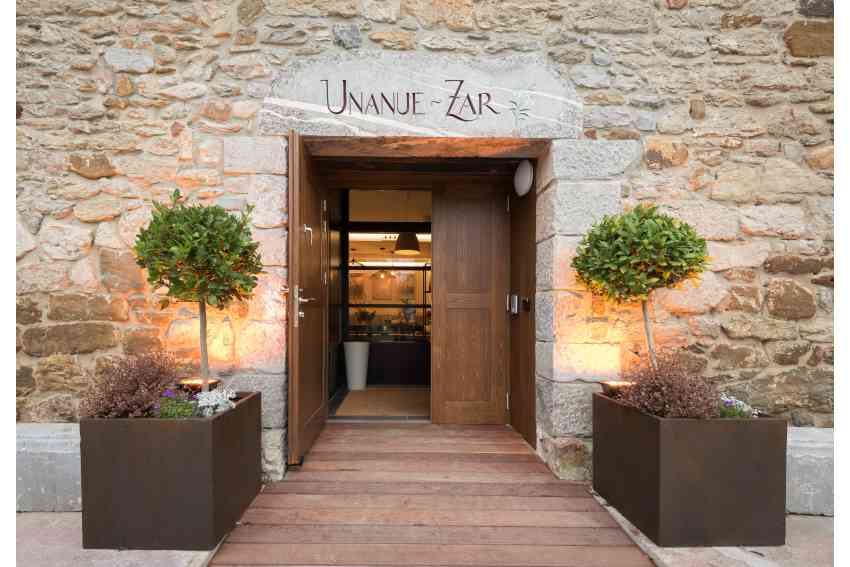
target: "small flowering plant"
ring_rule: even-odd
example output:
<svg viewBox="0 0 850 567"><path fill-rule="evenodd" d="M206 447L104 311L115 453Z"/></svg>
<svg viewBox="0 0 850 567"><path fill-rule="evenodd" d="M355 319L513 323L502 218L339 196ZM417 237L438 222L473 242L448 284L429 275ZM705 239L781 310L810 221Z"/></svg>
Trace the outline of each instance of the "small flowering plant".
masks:
<svg viewBox="0 0 850 567"><path fill-rule="evenodd" d="M175 419L196 417L198 414L197 402L190 398L189 394L185 391L169 388L167 388L162 394L156 409L156 413L158 417L166 419Z"/></svg>
<svg viewBox="0 0 850 567"><path fill-rule="evenodd" d="M748 404L738 399L726 394L722 394L719 412L719 417L724 418L755 418L760 415L759 411Z"/></svg>

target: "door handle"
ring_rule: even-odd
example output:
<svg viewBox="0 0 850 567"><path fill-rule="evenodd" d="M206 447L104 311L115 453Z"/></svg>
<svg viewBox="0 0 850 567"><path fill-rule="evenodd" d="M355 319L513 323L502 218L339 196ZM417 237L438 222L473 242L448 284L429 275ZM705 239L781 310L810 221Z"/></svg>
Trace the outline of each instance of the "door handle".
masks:
<svg viewBox="0 0 850 567"><path fill-rule="evenodd" d="M313 230L308 224L304 224L303 227L303 231L307 234L309 238L308 245L312 247L313 241Z"/></svg>
<svg viewBox="0 0 850 567"><path fill-rule="evenodd" d="M300 304L308 303L316 300L315 298L311 298L299 297L298 300Z"/></svg>

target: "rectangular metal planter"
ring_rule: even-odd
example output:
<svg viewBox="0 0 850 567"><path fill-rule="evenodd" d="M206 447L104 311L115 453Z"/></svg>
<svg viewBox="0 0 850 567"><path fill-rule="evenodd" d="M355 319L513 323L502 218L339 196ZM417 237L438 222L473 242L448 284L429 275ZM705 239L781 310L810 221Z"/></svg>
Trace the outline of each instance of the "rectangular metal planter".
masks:
<svg viewBox="0 0 850 567"><path fill-rule="evenodd" d="M706 420L658 418L601 394L593 394L593 489L653 541L660 546L775 546L785 544L785 497L787 424L784 419L767 418L749 419L714 419Z"/></svg>
<svg viewBox="0 0 850 567"><path fill-rule="evenodd" d="M83 548L208 550L214 548L226 533L232 529L261 488L261 396L258 392L240 393L235 408L208 418L182 419L84 419L80 421L83 524Z"/></svg>

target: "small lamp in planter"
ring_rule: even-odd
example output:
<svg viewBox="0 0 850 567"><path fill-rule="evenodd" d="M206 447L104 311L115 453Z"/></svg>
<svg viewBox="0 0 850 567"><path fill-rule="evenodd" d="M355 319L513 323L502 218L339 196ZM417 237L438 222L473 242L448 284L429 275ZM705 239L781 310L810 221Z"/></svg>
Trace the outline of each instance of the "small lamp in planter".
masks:
<svg viewBox="0 0 850 567"><path fill-rule="evenodd" d="M572 262L579 278L593 293L618 303L640 301L649 361L630 370L621 381L603 384L603 393L593 395L593 488L655 543L665 546L783 545L785 537L785 478L787 423L781 419L753 419L755 412L737 400L722 397L711 383L696 374L679 352L656 352L648 306L653 290L675 286L707 268L706 243L689 225L659 212L653 207L639 206L630 212L604 218L585 235Z"/></svg>

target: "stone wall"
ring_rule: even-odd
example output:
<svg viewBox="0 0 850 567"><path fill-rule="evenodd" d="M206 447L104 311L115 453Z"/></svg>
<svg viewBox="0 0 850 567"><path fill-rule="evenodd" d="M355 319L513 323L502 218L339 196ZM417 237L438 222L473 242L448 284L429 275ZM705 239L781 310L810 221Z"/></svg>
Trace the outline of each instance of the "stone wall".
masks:
<svg viewBox="0 0 850 567"><path fill-rule="evenodd" d="M106 357L164 347L190 359L197 356L197 313L190 304L159 311L156 290L149 289L128 248L150 214L151 204L179 188L195 202L216 203L234 211L256 203L254 223L267 271L252 302L212 314L211 348L215 370L264 391L267 473L279 476L285 447L285 306L278 291L286 280L286 139L258 126L258 110L295 64L315 56L373 57L385 51L497 59L512 55L539 55L583 101L580 141L558 140L539 170L538 264L551 267L550 276L541 272L538 304L538 403L541 450L566 477L583 475L568 464L587 452L589 390L644 354L638 310L598 302L576 286L568 262L582 232L600 215L650 201L695 225L709 240L713 264L700 285L657 294L653 307L659 341L688 348L696 367L734 393L801 426L832 424L833 25L831 0L451 0L235 0L209 1L17 0L17 374L18 418L22 421L75 420L78 393Z"/></svg>

